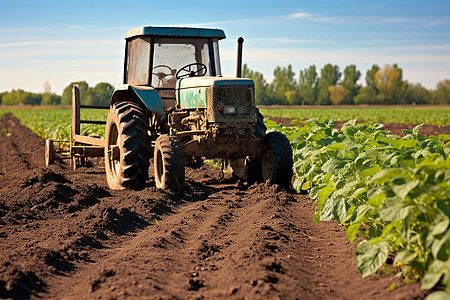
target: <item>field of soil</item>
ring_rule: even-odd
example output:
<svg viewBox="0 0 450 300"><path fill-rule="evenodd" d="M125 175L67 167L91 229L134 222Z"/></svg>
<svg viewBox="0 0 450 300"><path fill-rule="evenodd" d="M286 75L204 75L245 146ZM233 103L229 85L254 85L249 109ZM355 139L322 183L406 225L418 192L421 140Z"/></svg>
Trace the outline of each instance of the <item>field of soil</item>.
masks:
<svg viewBox="0 0 450 300"><path fill-rule="evenodd" d="M103 167L85 167L72 171L67 160L58 162L49 168L44 166L44 141L24 127L10 114L5 114L0 123L0 298L31 299L43 298L62 299L250 299L423 299L426 294L418 283L406 285L401 279L379 274L362 279L353 259L356 243L349 243L344 228L332 222L313 223L314 203L306 196L265 183L248 184L237 180L227 174L221 179L218 171L207 165L187 167L186 174L187 183L184 192L177 194L156 190L153 179L149 180L146 187L137 191L112 191L107 188ZM389 291L394 282L396 287Z"/></svg>

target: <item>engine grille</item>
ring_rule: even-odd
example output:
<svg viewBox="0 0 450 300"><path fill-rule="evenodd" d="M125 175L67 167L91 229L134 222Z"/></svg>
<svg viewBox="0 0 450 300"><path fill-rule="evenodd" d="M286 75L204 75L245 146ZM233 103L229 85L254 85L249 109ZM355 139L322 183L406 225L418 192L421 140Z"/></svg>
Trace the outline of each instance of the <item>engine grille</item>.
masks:
<svg viewBox="0 0 450 300"><path fill-rule="evenodd" d="M254 108L254 85L230 85L228 86L215 86L208 88L207 95L207 114L209 122L256 122L256 116ZM225 114L223 108L229 106L235 107L235 113L231 114Z"/></svg>

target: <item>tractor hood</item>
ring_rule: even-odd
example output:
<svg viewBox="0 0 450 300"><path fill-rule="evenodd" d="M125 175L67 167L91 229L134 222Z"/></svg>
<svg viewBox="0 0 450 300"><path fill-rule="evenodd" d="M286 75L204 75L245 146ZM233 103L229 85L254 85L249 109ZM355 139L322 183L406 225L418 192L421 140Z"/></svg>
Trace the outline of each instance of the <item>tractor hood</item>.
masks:
<svg viewBox="0 0 450 300"><path fill-rule="evenodd" d="M254 82L252 79L225 77L191 77L178 80L176 86L176 96L179 107L185 109L190 109L207 108L208 122L256 122L256 115L254 112Z"/></svg>
<svg viewBox="0 0 450 300"><path fill-rule="evenodd" d="M177 81L176 88L177 90L181 89L206 87L219 86L243 85L255 85L252 79L245 78L223 77L212 77L206 76L204 77L194 77L184 78Z"/></svg>

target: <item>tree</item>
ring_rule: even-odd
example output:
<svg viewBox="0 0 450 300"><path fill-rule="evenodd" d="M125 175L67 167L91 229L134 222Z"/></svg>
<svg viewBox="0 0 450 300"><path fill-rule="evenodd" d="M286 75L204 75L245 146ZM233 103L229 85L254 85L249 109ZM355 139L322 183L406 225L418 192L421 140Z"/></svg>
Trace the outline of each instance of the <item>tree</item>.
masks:
<svg viewBox="0 0 450 300"><path fill-rule="evenodd" d="M114 92L114 88L111 84L104 82L100 82L93 88L89 88L88 91L87 103L88 105L92 105L109 106L112 94Z"/></svg>
<svg viewBox="0 0 450 300"><path fill-rule="evenodd" d="M299 80L299 93L301 98L305 104L316 104L317 100L318 88L318 80L319 82L318 76L315 65L312 65L308 68L300 71Z"/></svg>
<svg viewBox="0 0 450 300"><path fill-rule="evenodd" d="M344 70L344 77L342 83L341 83L344 88L350 92L344 101L343 104L353 104L353 98L358 94L360 87L361 86L356 83L360 79L361 75L360 71L356 69L356 65L348 65Z"/></svg>
<svg viewBox="0 0 450 300"><path fill-rule="evenodd" d="M366 73L366 86L372 88L376 89L376 84L375 75L379 70L380 69L378 65L374 64L371 69L369 69Z"/></svg>
<svg viewBox="0 0 450 300"><path fill-rule="evenodd" d="M63 94L61 100L61 104L66 105L71 105L72 103L72 87L75 83L79 85L80 95L80 101L82 104L86 104L88 100L88 89L89 87L86 81L79 81L77 82L72 82L64 89Z"/></svg>
<svg viewBox="0 0 450 300"><path fill-rule="evenodd" d="M271 86L277 98L281 103L296 104L301 101L299 95L298 97L298 92L296 86L295 76L295 72L293 72L292 66L288 64L288 67L282 67L277 66L274 71L274 80ZM290 99L293 102L289 102L285 95L289 95Z"/></svg>
<svg viewBox="0 0 450 300"><path fill-rule="evenodd" d="M41 103L42 99L42 95L24 91L20 89L16 90L15 91L14 89L10 92L5 93L2 97L2 104L5 105L38 105Z"/></svg>
<svg viewBox="0 0 450 300"><path fill-rule="evenodd" d="M318 95L318 99L317 104L322 105L327 105L331 104L330 95L328 88L329 86L336 85L342 75L339 71L339 67L336 65L327 64L322 68L319 82L320 82Z"/></svg>
<svg viewBox="0 0 450 300"><path fill-rule="evenodd" d="M446 79L446 80L441 81L437 84L436 89L433 93L433 97L432 98L434 103L443 104L450 104L450 80Z"/></svg>
<svg viewBox="0 0 450 300"><path fill-rule="evenodd" d="M249 69L247 64L244 64L243 67L242 76L245 78L252 78L255 84L255 101L256 105L268 105L273 104L271 99L269 96L268 85L263 76L260 72L256 71L253 71Z"/></svg>
<svg viewBox="0 0 450 300"><path fill-rule="evenodd" d="M384 102L384 96L378 93L376 89L372 87L367 86L365 87L361 87L357 96L355 96L354 100L354 104L383 104Z"/></svg>
<svg viewBox="0 0 450 300"><path fill-rule="evenodd" d="M375 77L375 82L377 90L383 95L387 104L397 104L401 103L402 99L403 90L402 69L395 64L391 66L387 64L384 69L380 69L376 72Z"/></svg>
<svg viewBox="0 0 450 300"><path fill-rule="evenodd" d="M344 87L340 85L333 85L328 87L328 88L330 95L330 99L333 104L336 105L346 102L348 102L348 98L350 97L351 93L349 90Z"/></svg>
<svg viewBox="0 0 450 300"><path fill-rule="evenodd" d="M49 81L46 81L44 84L44 93L42 97L42 105L50 105L51 103L51 87Z"/></svg>
<svg viewBox="0 0 450 300"><path fill-rule="evenodd" d="M406 81L404 84L406 89L405 94L405 103L412 104L427 104L431 103L431 99L430 92L420 84L408 84Z"/></svg>

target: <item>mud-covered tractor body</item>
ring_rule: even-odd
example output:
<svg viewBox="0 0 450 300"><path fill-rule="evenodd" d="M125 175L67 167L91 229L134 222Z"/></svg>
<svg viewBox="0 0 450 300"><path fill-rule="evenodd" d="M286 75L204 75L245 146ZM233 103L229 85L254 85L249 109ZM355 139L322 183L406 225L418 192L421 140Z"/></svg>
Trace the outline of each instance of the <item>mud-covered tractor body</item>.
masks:
<svg viewBox="0 0 450 300"><path fill-rule="evenodd" d="M255 105L255 85L252 79L222 77L219 53L219 40L226 37L221 29L210 29L163 27L140 27L130 31L125 35L126 43L124 74L124 84L115 90L112 97L105 133L105 164L108 183L112 189L132 188L144 184L148 177L149 158L153 157L154 170L156 186L162 189L180 189L184 182L184 168L185 160L202 157L207 158L222 158L230 162L237 174L247 178L249 165L263 175L262 179L274 179L271 164L264 173L264 161L273 159L270 153L270 144L267 140L263 119ZM272 134L278 142L278 147L289 148L284 156L292 155L289 143L285 137L278 134ZM293 174L291 169L286 176L277 176L276 181L283 180ZM240 73L242 57L238 55L238 77ZM284 163L282 168L292 168L292 157L289 163ZM265 160L263 156L270 156Z"/></svg>

